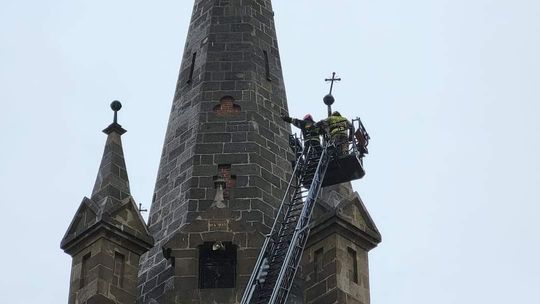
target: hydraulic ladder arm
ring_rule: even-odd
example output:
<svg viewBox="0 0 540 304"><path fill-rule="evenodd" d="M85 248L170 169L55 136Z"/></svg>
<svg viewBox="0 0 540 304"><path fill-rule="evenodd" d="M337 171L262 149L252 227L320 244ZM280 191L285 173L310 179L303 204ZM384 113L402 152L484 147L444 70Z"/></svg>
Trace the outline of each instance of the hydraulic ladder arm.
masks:
<svg viewBox="0 0 540 304"><path fill-rule="evenodd" d="M241 301L242 304L284 304L287 299L309 235L309 223L314 205L323 183L324 177L331 157L329 149L336 151L326 143L321 151L311 148L298 160L281 205L273 225L271 232L267 235Z"/></svg>

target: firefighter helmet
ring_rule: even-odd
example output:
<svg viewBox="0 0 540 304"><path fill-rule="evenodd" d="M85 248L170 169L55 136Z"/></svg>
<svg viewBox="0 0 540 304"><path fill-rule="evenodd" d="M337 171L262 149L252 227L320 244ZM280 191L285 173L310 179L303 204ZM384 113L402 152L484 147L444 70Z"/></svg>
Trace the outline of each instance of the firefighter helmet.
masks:
<svg viewBox="0 0 540 304"><path fill-rule="evenodd" d="M310 121L314 121L312 116L310 115L312 114L306 114L303 119L304 120Z"/></svg>

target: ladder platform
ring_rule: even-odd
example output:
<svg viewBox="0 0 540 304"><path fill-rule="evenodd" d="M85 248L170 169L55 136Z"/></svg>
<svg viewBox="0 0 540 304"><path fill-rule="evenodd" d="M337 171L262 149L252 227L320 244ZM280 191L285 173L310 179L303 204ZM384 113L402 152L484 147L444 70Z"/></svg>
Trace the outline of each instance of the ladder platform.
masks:
<svg viewBox="0 0 540 304"><path fill-rule="evenodd" d="M353 153L343 156L337 157L333 157L328 166L322 185L324 187L358 179L361 179L365 174L362 164L362 162L358 154L353 152Z"/></svg>

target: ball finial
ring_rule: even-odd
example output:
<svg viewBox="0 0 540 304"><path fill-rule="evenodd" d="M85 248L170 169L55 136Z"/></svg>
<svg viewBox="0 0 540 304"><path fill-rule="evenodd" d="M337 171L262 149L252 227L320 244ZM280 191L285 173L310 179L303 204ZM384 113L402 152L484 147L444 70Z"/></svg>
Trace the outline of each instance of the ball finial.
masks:
<svg viewBox="0 0 540 304"><path fill-rule="evenodd" d="M122 107L122 105L118 100L114 100L111 104L110 106L112 110L116 112L120 110Z"/></svg>
<svg viewBox="0 0 540 304"><path fill-rule="evenodd" d="M331 106L335 101L335 99L331 94L327 94L329 95L324 96L323 101L327 106Z"/></svg>

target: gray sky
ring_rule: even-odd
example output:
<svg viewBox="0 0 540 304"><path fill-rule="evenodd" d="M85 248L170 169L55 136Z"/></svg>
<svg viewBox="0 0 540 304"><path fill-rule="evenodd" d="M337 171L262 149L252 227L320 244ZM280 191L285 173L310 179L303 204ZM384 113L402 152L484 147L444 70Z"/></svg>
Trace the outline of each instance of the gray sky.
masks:
<svg viewBox="0 0 540 304"><path fill-rule="evenodd" d="M360 116L372 136L365 179L354 183L383 235L383 243L370 253L372 304L539 303L540 263L539 225L540 181L540 100L540 2L533 0L376 0L273 0L290 114L301 117L308 107L318 119L326 112L321 100L328 88L323 79L335 71L344 79L335 86L336 108L350 117ZM100 131L111 122L110 102L116 98L124 103L119 122L129 131L123 138L132 192L136 200L149 208L162 144L193 2L187 0L137 1L0 0L0 192L2 197L0 303L22 304L39 303L53 304L66 303L71 258L59 249L59 242L83 197L91 193L106 137Z"/></svg>

